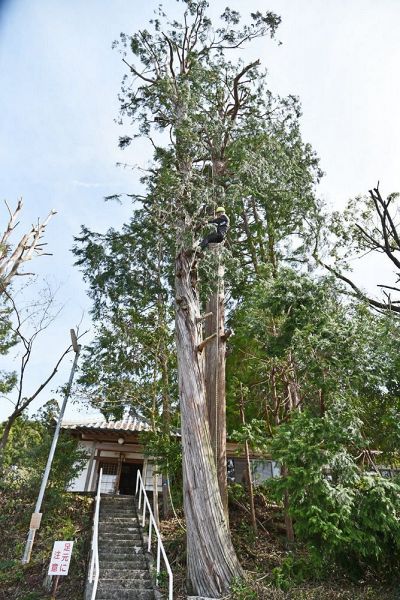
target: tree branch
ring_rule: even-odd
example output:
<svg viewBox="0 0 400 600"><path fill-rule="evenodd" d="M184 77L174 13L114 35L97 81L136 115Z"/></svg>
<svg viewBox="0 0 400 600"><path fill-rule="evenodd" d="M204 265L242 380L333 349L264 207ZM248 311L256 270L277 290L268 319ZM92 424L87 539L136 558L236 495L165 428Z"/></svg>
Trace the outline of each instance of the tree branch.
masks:
<svg viewBox="0 0 400 600"><path fill-rule="evenodd" d="M343 281L349 285L354 291L357 297L368 302L370 305L380 309L387 310L392 310L393 312L400 313L400 307L396 307L392 305L389 306L388 304L377 301L367 296L348 278L328 265L319 261L329 272L330 272Z"/></svg>
<svg viewBox="0 0 400 600"><path fill-rule="evenodd" d="M130 69L135 75L144 81L149 83L151 84L155 84L156 82L156 80L155 79L151 79L138 72L138 71L123 58L122 60Z"/></svg>
<svg viewBox="0 0 400 600"><path fill-rule="evenodd" d="M215 331L214 333L204 339L197 347L198 352L200 352L201 353L207 344L208 343L217 336L217 333Z"/></svg>

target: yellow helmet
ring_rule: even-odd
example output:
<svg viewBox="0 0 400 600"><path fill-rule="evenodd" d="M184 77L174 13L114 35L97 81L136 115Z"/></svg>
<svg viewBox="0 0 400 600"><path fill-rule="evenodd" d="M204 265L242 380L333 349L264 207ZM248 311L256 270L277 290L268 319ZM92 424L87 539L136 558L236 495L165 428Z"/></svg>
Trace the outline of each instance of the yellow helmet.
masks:
<svg viewBox="0 0 400 600"><path fill-rule="evenodd" d="M218 208L217 206L216 213L225 213L225 208L221 206L219 206Z"/></svg>

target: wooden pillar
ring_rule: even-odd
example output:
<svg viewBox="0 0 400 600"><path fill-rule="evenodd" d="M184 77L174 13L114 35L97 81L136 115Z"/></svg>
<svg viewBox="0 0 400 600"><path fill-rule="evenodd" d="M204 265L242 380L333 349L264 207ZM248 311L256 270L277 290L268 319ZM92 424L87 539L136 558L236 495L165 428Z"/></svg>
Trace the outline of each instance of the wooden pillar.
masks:
<svg viewBox="0 0 400 600"><path fill-rule="evenodd" d="M93 469L94 459L96 451L96 443L94 440L92 443L92 448L90 457L88 467L85 483L84 487L84 491L90 491L90 483Z"/></svg>
<svg viewBox="0 0 400 600"><path fill-rule="evenodd" d="M97 477L99 470L101 451L102 450L97 450L94 462L94 467L92 471L91 483L90 483L89 487L89 491L96 491L97 483Z"/></svg>
<svg viewBox="0 0 400 600"><path fill-rule="evenodd" d="M114 494L117 494L118 492L121 474L122 467L122 463L124 459L124 454L122 453L119 454L118 463L117 473L114 490Z"/></svg>

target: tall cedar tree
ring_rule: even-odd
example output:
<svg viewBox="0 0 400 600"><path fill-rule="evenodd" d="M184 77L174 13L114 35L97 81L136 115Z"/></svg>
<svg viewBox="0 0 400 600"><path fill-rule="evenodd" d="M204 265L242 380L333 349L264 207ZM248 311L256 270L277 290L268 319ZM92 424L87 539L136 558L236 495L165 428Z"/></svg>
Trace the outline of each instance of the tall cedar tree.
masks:
<svg viewBox="0 0 400 600"><path fill-rule="evenodd" d="M175 180L169 203L165 207L165 224L175 232L175 324L183 454L184 505L187 527L187 559L189 590L198 595L219 597L228 591L231 581L242 572L231 542L230 535L220 495L209 430L204 377L204 360L199 348L202 338L196 264L192 248L204 200L196 180L196 163L210 161L214 172L217 160L219 171L224 169L225 151L236 123L246 106L246 84L240 89L243 77L255 68L256 62L237 70L223 58L223 50L240 46L248 40L274 32L279 20L271 13L264 16L259 13L252 15L252 24L236 30L240 15L227 9L223 15L224 25L214 32L205 12L208 3L187 1L182 24L174 21L168 33L162 32L159 19L154 20L154 34L142 30L130 38L130 48L144 69L129 64L139 82L133 93L126 90L123 110L134 119L140 119L142 132L149 135L154 117L162 129L169 128L172 141L172 164ZM210 112L219 116L207 125L205 120Z"/></svg>
<svg viewBox="0 0 400 600"><path fill-rule="evenodd" d="M312 188L319 175L316 159L309 146L302 144L298 126L299 108L296 98L274 99L265 87L265 74L259 73L258 62L236 66L224 59L225 50L238 48L254 38L275 33L280 18L273 14L252 14L252 24L239 29L239 14L228 9L222 14L223 26L214 31L205 13L207 2L185 2L186 8L182 21L169 24L173 29L164 33L160 24L167 16L161 11L152 24L154 32L142 31L129 38L121 34L122 52L134 78L132 86L124 77L121 100L123 114L139 124L139 134L149 136L155 149L156 166L144 179L149 193L141 200L143 209L135 213L135 229L125 230L118 241L115 232L110 232L106 241L85 230L81 240L84 247L76 249L99 308L96 319L104 317L112 306L112 337L104 327L93 348L102 366L102 381L117 381L108 368L109 358L114 365L121 364L113 355L111 338L117 339L122 327L128 342L127 374L132 353L134 372L136 364L133 341L141 340L138 325L146 322L144 349L155 365L151 347L160 344L159 336L149 329L153 298L162 298L167 323L170 304L168 293L171 271L165 263L154 295L145 294L146 282L155 281L151 247L159 239L166 256L176 255L174 295L176 302L176 335L184 458L185 508L188 525L188 569L193 592L214 596L225 592L233 576L241 573L231 546L216 486L205 400L203 355L197 352L202 339L202 328L199 323L200 301L209 295L204 288L198 293L196 259L191 249L204 218L204 204L211 206L225 202L232 221L232 237L239 241L225 253L233 280L227 284L233 297L240 298L241 290L263 272L268 264L274 267L282 254L292 259L305 252L303 242L307 237L307 223L318 215ZM145 390L146 370L144 365L129 378L136 390L139 382ZM169 131L171 143L167 149L156 144L156 130ZM207 278L207 269L216 270L212 258L201 260L202 281ZM103 392L96 384L96 372L86 370L87 382L97 394ZM129 303L129 287L133 298L139 289L139 309ZM126 59L129 48L141 63L140 67ZM121 146L129 145L133 135L120 138ZM290 251L284 246L291 237L297 239ZM117 354L123 356L123 346L119 342ZM119 268L119 256L123 256L124 269ZM136 315L130 325L129 319L132 309Z"/></svg>
<svg viewBox="0 0 400 600"><path fill-rule="evenodd" d="M280 20L273 14L253 13L251 25L238 28L239 14L228 9L222 14L223 25L215 31L205 13L208 3L187 0L182 21L166 24L173 29L162 31L161 21L167 18L161 10L152 24L153 32L141 31L129 38L122 36L122 47L129 47L139 65L126 61L137 82L134 89L124 83L122 102L123 112L140 124L140 133L150 136L153 126L168 130L172 139L170 167L174 179L167 202L160 205L160 198L154 197L149 209L153 211L159 206L164 212L163 225L175 233L175 325L183 455L184 504L187 526L188 586L194 594L217 597L226 593L233 578L242 572L233 548L220 497L209 432L205 390L203 357L198 348L202 340L199 296L197 290L197 272L192 249L204 201L204 194L197 176L199 163L209 162L213 171L218 163L219 172L224 170L225 153L237 123L248 105L257 62L237 68L224 58L224 50L239 47L254 38L274 33ZM156 158L161 158L156 149Z"/></svg>

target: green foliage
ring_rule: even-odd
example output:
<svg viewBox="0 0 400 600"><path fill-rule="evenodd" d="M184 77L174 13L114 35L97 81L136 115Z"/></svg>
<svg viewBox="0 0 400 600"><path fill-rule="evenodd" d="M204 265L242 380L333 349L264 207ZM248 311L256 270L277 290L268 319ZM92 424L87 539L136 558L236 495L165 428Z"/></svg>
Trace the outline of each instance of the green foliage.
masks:
<svg viewBox="0 0 400 600"><path fill-rule="evenodd" d="M232 600L257 600L257 592L251 588L250 584L245 581L246 580L240 579L236 579L232 582L231 586Z"/></svg>
<svg viewBox="0 0 400 600"><path fill-rule="evenodd" d="M326 578L329 563L323 555L312 546L308 548L308 555L304 557L291 555L287 556L279 567L275 567L272 571L272 580L275 586L279 589L286 591L293 587L296 584L311 580L314 581L322 580ZM333 567L331 562L330 567Z"/></svg>
<svg viewBox="0 0 400 600"><path fill-rule="evenodd" d="M298 404L320 414L338 401L344 399L359 410L363 419L365 436L374 442L375 449L384 449L392 463L399 446L397 418L400 396L399 355L396 349L400 335L399 323L390 315L372 315L363 304L343 303L334 281L330 278L318 279L286 268L279 269L275 277L261 280L250 288L236 309L230 321L235 333L230 342L230 353L227 361L229 402L228 413L230 430L238 428L237 404L240 394L244 393L247 420L262 419L270 436L275 423L287 419L289 391L291 405Z"/></svg>
<svg viewBox="0 0 400 600"><path fill-rule="evenodd" d="M21 565L21 560L31 517L34 507L49 450L53 432L54 422L51 417L51 410L44 410L38 419L18 418L10 434L9 442L4 453L4 470L0 485L0 529L8 534L2 538L2 560L0 564L0 596L15 600L22 598L48 598L42 589L43 573L47 568L54 540L67 539L75 541L71 565L71 574L61 588L69 589L70 597L81 597L84 580L91 524L91 511L92 499L66 492L66 487L80 472L86 459L85 453L77 447L77 442L68 436L60 436L42 508L43 516L41 526L36 535L31 562L27 565Z"/></svg>
<svg viewBox="0 0 400 600"><path fill-rule="evenodd" d="M390 575L398 566L398 552L400 544L400 487L393 481L387 480L376 473L363 470L356 460L366 443L361 434L362 424L355 414L342 404L326 412L323 417L316 417L307 412L295 415L290 422L279 427L269 445L272 456L287 467L288 476L271 479L267 484L274 499L281 500L285 491L289 492L290 502L289 510L294 519L296 534L319 552L323 559L335 561L358 575L369 568Z"/></svg>
<svg viewBox="0 0 400 600"><path fill-rule="evenodd" d="M92 313L96 323L97 334L94 342L84 349L82 372L79 382L85 396L89 396L92 405L100 409L106 417L121 418L126 406L149 418L154 411L154 402L157 409L161 406L166 395L170 396L176 389L173 373L175 360L172 354L173 334L170 324L172 316L172 298L167 284L171 277L171 265L165 257L168 251L160 235L160 223L147 217L143 211L137 211L129 223L124 226L121 232L111 230L103 236L92 232L84 228L74 251L83 270L90 287L90 295L94 302ZM159 244L153 242L159 239Z"/></svg>
<svg viewBox="0 0 400 600"><path fill-rule="evenodd" d="M235 333L229 341L228 376L228 426L238 442L249 441L253 448L267 450L288 469L288 477L271 482L271 491L279 500L289 490L290 508L299 537L322 553L322 559L341 561L346 555L361 570L380 561L393 568L389 552L397 550L397 485L362 471L355 457L361 454L371 463L369 449L384 451L383 458L397 461L400 436L398 325L389 317L371 315L363 304L342 300L341 291L331 278L312 276L316 234L327 235L321 207L315 196L315 185L322 175L315 152L301 138L299 121L301 113L298 98L274 96L258 63L245 64L229 61L224 52L261 36L274 37L281 18L273 13L252 13L249 23L242 25L239 13L227 7L218 26L213 26L206 13L208 2L186 0L182 20L170 21L160 6L148 29L121 37L118 46L135 77L122 79L121 122L130 126L119 142L123 148L139 135L150 139L154 149L154 163L143 178L144 196L132 195L136 202L132 219L118 232L111 229L103 236L83 228L74 253L89 285L97 337L86 351L80 382L85 396L108 417L120 417L126 408L144 415L156 426L171 413L171 425L180 425L176 412L177 384L174 338L174 265L177 254L193 255L192 247L200 237L206 215L223 201L232 223L221 259L225 263L229 319ZM156 458L160 469L176 473L181 459L176 445L162 425L162 435L145 435L146 450ZM190 282L196 287L198 273L201 284L198 297L204 305L215 278L216 262L208 255L197 266L194 259ZM288 562L276 576L284 581L299 578L310 568L318 572L318 563ZM244 401L247 425L240 426L238 402ZM380 514L373 525L371 510ZM343 228L334 232L347 238Z"/></svg>
<svg viewBox="0 0 400 600"><path fill-rule="evenodd" d="M23 492L24 496L33 495L38 489L47 459L56 422L42 413L42 420L32 420L24 416L19 417L10 433L9 442L4 453L4 471L1 489L5 490L10 489ZM50 505L62 500L66 488L72 480L76 478L82 469L87 459L87 453L78 447L75 439L66 435L61 435L59 440L54 458L45 501Z"/></svg>
<svg viewBox="0 0 400 600"><path fill-rule="evenodd" d="M146 75L137 77L132 88L124 76L121 95L121 122L128 123L133 131L121 137L121 145L125 146L138 135L150 138L154 149L154 164L141 181L146 187L144 196L132 195L138 203L133 218L118 232L112 229L102 236L83 228L74 252L89 284L97 330L96 339L86 352L81 380L86 396L108 416L120 417L125 405L147 415L159 407L167 393L170 399L177 395L173 331L174 305L173 280L175 256L183 246L189 252L200 235L205 216L223 200L231 218L231 238L235 242L225 249L223 259L228 267L227 287L234 297L242 298L243 284L253 281L260 263L276 266L279 246L288 243L294 233L306 245L308 224L320 213L312 187L320 176L317 159L310 146L302 142L299 126L300 107L296 97L274 97L257 62L247 65L230 62L225 52L259 37L274 37L281 18L271 12L250 14L250 23L242 24L239 12L226 8L216 28L206 14L208 2L184 2L182 21L171 21L160 7L149 28L130 35L122 34L118 46L134 73L145 71ZM206 257L200 263L201 301L207 301L216 266ZM230 91L239 83L242 102L232 106ZM169 130L171 142L163 148L155 132ZM167 384L159 360L161 354L167 363L169 376ZM187 31L183 23L192 23ZM293 247L293 256L301 251ZM177 52L181 43L185 50Z"/></svg>
<svg viewBox="0 0 400 600"><path fill-rule="evenodd" d="M12 328L12 324L10 316L11 311L3 296L0 295L0 355L6 355L12 347L16 345L17 341L17 337ZM17 379L15 372L6 372L0 369L0 394L7 394L15 387Z"/></svg>
<svg viewBox="0 0 400 600"><path fill-rule="evenodd" d="M154 431L149 431L141 433L141 439L145 448L146 455L153 458L159 473L168 473L171 478L176 479L180 479L182 467L182 450L180 438L175 432L163 434L159 428Z"/></svg>

